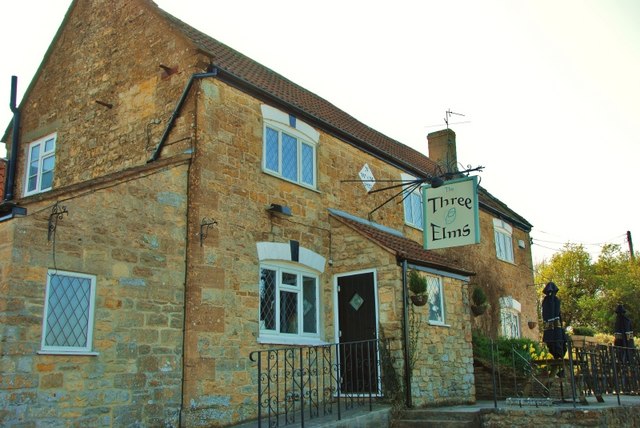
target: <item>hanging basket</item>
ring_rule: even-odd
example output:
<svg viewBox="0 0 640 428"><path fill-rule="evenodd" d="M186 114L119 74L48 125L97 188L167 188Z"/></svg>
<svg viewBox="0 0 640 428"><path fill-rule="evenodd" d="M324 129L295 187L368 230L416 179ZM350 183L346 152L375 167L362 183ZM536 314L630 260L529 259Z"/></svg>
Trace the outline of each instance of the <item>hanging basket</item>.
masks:
<svg viewBox="0 0 640 428"><path fill-rule="evenodd" d="M415 294L410 296L410 298L412 302L415 306L424 306L427 302L427 295L423 294Z"/></svg>
<svg viewBox="0 0 640 428"><path fill-rule="evenodd" d="M471 305L471 309L474 316L479 316L485 313L489 306L487 303L480 305Z"/></svg>

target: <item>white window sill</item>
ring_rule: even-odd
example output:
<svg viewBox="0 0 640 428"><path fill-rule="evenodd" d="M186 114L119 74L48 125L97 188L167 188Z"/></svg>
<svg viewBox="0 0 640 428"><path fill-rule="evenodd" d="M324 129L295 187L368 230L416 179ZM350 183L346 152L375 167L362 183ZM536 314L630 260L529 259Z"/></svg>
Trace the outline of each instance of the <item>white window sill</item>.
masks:
<svg viewBox="0 0 640 428"><path fill-rule="evenodd" d="M29 192L24 192L23 197L28 197L44 193L49 192L53 189L51 188L46 188L48 189L37 190Z"/></svg>
<svg viewBox="0 0 640 428"><path fill-rule="evenodd" d="M290 183L304 188L312 191L317 193L321 193L319 189L318 188L308 184L301 182L295 181L288 179L274 171L269 170L267 169L263 166L262 170L265 174L278 178L282 180Z"/></svg>
<svg viewBox="0 0 640 428"><path fill-rule="evenodd" d="M313 346L319 346L326 345L329 343L324 341L319 338L315 338L295 336L291 337L281 336L270 336L262 335L257 338L258 343L264 344L285 345Z"/></svg>
<svg viewBox="0 0 640 428"><path fill-rule="evenodd" d="M81 356L96 356L101 355L97 352L91 351L64 351L44 350L39 350L36 354L43 355L69 355L74 356L72 355Z"/></svg>
<svg viewBox="0 0 640 428"><path fill-rule="evenodd" d="M451 326L451 325L443 323L439 323L430 321L427 323L431 326L439 327L443 327L450 328Z"/></svg>
<svg viewBox="0 0 640 428"><path fill-rule="evenodd" d="M412 228L420 231L423 232L424 230L422 226L418 226L414 224L409 223L405 221L405 226L410 227Z"/></svg>

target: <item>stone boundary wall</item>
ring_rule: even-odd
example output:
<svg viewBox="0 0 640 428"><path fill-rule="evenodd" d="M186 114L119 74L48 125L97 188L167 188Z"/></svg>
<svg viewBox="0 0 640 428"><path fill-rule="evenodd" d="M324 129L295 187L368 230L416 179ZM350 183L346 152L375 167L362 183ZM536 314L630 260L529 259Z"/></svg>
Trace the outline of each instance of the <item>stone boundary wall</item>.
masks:
<svg viewBox="0 0 640 428"><path fill-rule="evenodd" d="M507 427L527 428L552 427L572 427L576 426L587 427L640 427L640 406L617 406L613 407L588 409L582 408L564 408L534 409L524 408L512 409L508 408L490 409L482 409L480 414L481 426L494 428Z"/></svg>

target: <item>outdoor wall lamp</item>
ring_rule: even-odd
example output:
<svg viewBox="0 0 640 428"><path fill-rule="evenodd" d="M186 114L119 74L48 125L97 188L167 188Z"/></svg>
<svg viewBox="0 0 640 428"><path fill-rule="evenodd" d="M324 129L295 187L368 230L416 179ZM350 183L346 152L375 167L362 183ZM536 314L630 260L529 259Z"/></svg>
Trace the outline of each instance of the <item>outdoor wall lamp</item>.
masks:
<svg viewBox="0 0 640 428"><path fill-rule="evenodd" d="M3 221L11 219L15 217L23 217L27 215L27 208L19 206L14 203L8 202L0 204L0 221Z"/></svg>
<svg viewBox="0 0 640 428"><path fill-rule="evenodd" d="M287 216L292 216L291 209L287 206L276 204L271 204L267 209L267 211L273 214L281 214Z"/></svg>
<svg viewBox="0 0 640 428"><path fill-rule="evenodd" d="M433 176L435 177L431 177L428 181L430 184L432 188L437 188L441 187L444 183L444 180L439 176Z"/></svg>

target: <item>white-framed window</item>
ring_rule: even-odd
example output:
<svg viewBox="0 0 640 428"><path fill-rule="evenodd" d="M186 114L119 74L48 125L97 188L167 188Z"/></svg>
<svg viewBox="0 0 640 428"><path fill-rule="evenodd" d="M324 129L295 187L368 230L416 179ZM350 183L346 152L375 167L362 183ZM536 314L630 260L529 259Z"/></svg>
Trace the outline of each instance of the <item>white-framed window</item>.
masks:
<svg viewBox="0 0 640 428"><path fill-rule="evenodd" d="M52 187L55 162L55 150L57 134L54 133L33 142L29 144L28 151L28 156L26 169L25 196L39 193L50 190Z"/></svg>
<svg viewBox="0 0 640 428"><path fill-rule="evenodd" d="M421 190L419 188L414 190L408 195L403 194L404 199L403 203L404 209L404 219L406 224L419 229L422 230L424 223L423 219L424 213L423 203ZM416 179L416 178L406 174L401 174L401 180L405 182Z"/></svg>
<svg viewBox="0 0 640 428"><path fill-rule="evenodd" d="M514 257L512 233L512 228L510 225L499 219L493 219L494 229L494 234L497 258L501 260L513 263L514 261Z"/></svg>
<svg viewBox="0 0 640 428"><path fill-rule="evenodd" d="M502 336L509 338L520 338L521 336L520 316L521 308L521 304L511 296L503 297L499 299L500 308L501 330Z"/></svg>
<svg viewBox="0 0 640 428"><path fill-rule="evenodd" d="M93 325L94 321L96 277L92 275L54 270L49 270L47 276L41 346L41 353L80 354L92 354Z"/></svg>
<svg viewBox="0 0 640 428"><path fill-rule="evenodd" d="M298 184L315 189L317 185L317 146L319 139L319 133L310 126L293 116L269 106L263 105L262 110L264 124L263 145L263 159L262 166L264 171L268 173Z"/></svg>
<svg viewBox="0 0 640 428"><path fill-rule="evenodd" d="M274 263L262 263L260 267L260 276L259 293L260 299L259 312L260 338L264 341L287 343L293 343L301 339L318 339L320 330L319 319L319 280L317 274L305 269L290 265Z"/></svg>
<svg viewBox="0 0 640 428"><path fill-rule="evenodd" d="M429 314L429 323L443 325L445 324L445 305L443 285L440 277L429 275L427 275L427 290Z"/></svg>

